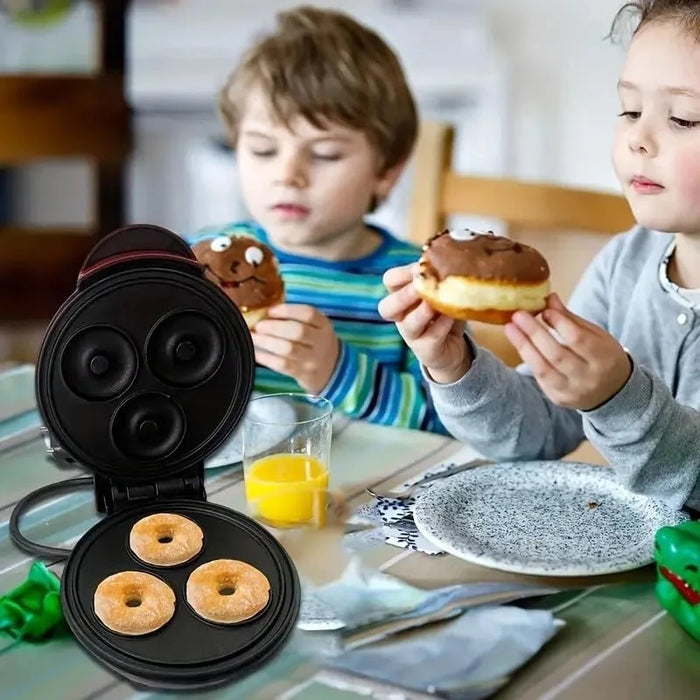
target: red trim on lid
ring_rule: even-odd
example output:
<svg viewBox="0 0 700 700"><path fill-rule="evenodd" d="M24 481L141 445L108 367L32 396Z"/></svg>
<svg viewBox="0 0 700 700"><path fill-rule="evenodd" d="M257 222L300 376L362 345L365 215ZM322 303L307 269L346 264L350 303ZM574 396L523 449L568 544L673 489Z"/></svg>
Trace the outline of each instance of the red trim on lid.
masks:
<svg viewBox="0 0 700 700"><path fill-rule="evenodd" d="M135 251L121 254L108 258L97 263L86 269L81 269L78 278L78 283L82 282L85 278L107 267L132 260L151 259L158 259L169 260L186 263L198 268L202 268L200 264L197 260L190 259L180 255L161 251Z"/></svg>

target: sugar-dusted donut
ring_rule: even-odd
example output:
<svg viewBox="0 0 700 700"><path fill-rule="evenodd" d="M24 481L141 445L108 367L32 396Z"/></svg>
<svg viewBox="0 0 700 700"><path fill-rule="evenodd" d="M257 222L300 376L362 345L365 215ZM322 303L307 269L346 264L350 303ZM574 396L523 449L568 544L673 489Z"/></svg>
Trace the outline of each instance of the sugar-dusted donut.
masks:
<svg viewBox="0 0 700 700"><path fill-rule="evenodd" d="M133 636L148 634L157 630L167 623L174 615L176 598L172 589L160 579L148 573L135 571L124 571L112 575L100 582L95 591L93 601L95 614L108 629L121 634Z"/></svg>
<svg viewBox="0 0 700 700"><path fill-rule="evenodd" d="M445 230L433 237L424 247L414 284L417 292L435 310L457 319L479 321L496 324L507 324L516 310L525 310L535 314L545 309L549 288L550 270L544 257L532 247L492 233L487 234L477 233L468 230L458 231Z"/></svg>
<svg viewBox="0 0 700 700"><path fill-rule="evenodd" d="M242 622L252 617L266 607L270 596L270 585L266 576L256 568L242 561L226 559L217 559L201 565L190 574L186 586L186 599L197 614L208 621L223 624L230 624Z"/></svg>
<svg viewBox="0 0 700 700"><path fill-rule="evenodd" d="M157 513L143 518L136 522L130 531L129 540L129 545L134 554L142 561L151 564L161 566L174 566L189 561L201 551L203 544L203 530L191 520L180 515L169 513Z"/></svg>

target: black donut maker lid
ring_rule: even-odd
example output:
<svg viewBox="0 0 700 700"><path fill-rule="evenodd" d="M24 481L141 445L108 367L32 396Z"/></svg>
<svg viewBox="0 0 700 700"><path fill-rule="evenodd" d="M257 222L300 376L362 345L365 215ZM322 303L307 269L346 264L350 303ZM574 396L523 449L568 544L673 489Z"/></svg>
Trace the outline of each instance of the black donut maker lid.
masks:
<svg viewBox="0 0 700 700"><path fill-rule="evenodd" d="M49 453L62 465L80 466L94 473L96 509L105 516L76 543L63 571L61 592L64 617L79 643L99 662L138 685L168 689L197 689L241 678L280 650L294 629L300 606L300 585L294 564L279 542L249 516L206 500L203 462L233 433L245 410L253 387L255 365L252 339L241 313L229 298L207 278L187 244L173 232L150 224L123 227L99 241L84 261L75 290L54 315L46 331L36 363L36 393ZM270 602L256 617L235 625L215 625L197 616L184 598L187 578L196 567L215 559L239 559L259 568L270 581ZM124 570L149 572L169 584L177 597L174 617L157 631L141 636L125 636L109 630L94 613L93 595L101 579ZM178 513L195 521L205 533L202 551L190 561L173 568L146 565L131 552L128 544L130 528L145 515L159 512Z"/></svg>

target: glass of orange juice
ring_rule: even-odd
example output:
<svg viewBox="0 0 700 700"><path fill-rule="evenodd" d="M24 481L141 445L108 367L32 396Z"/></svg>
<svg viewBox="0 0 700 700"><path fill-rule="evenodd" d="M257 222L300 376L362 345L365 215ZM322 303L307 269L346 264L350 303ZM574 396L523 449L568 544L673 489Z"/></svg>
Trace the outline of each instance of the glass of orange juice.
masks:
<svg viewBox="0 0 700 700"><path fill-rule="evenodd" d="M249 512L254 518L271 527L290 528L305 526L319 527L325 524L329 478L332 425L332 403L321 397L304 394L272 394L254 398L250 401L243 423L243 459L246 499Z"/></svg>

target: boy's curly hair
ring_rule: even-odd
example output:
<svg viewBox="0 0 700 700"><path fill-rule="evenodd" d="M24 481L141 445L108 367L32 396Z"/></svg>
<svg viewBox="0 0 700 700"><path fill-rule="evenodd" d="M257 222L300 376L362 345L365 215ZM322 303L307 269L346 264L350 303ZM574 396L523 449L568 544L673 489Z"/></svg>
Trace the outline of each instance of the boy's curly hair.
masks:
<svg viewBox="0 0 700 700"><path fill-rule="evenodd" d="M418 125L417 109L398 58L379 35L342 12L302 6L278 14L276 30L263 37L249 49L220 92L219 106L231 143L235 148L246 95L252 87L260 88L269 99L274 116L286 125L294 116L301 116L318 128L324 128L330 121L364 132L381 160L380 169L385 170L408 160L417 137Z"/></svg>
<svg viewBox="0 0 700 700"><path fill-rule="evenodd" d="M700 2L696 0L635 0L626 3L619 9L614 18L611 28L610 37L617 40L627 27L623 27L627 22L632 21L632 35L636 34L643 27L653 23L674 22L691 36L700 41Z"/></svg>

